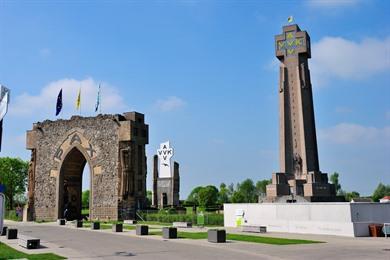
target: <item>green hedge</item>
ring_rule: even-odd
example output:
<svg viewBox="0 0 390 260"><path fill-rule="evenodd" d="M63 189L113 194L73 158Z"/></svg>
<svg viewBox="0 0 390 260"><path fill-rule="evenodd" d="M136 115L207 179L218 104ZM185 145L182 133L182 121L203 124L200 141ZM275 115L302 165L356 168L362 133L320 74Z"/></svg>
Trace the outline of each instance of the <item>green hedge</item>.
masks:
<svg viewBox="0 0 390 260"><path fill-rule="evenodd" d="M195 214L175 214L153 213L149 213L141 212L143 213L139 213L144 220L147 221L159 222L163 223L184 222L190 222L194 225L198 224L197 223L197 215ZM217 214L213 213L209 214L205 213L205 225L210 225L223 226L224 224L224 218L222 214Z"/></svg>

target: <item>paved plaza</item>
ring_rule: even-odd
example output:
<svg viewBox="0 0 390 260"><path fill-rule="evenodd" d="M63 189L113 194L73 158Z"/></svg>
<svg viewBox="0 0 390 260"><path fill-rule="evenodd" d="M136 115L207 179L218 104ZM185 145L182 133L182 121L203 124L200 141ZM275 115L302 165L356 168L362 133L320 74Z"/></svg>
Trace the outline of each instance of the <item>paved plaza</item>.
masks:
<svg viewBox="0 0 390 260"><path fill-rule="evenodd" d="M101 230L93 231L87 228L77 229L69 226L63 227L58 226L54 223L47 223L43 224L7 222L7 226L14 226L20 229L18 233L40 238L43 248L36 250L26 250L18 246L16 240L6 240L2 236L0 241L8 244L21 251L31 253L39 253L52 252L73 259L121 259L130 257L136 259L222 259L226 260L233 259L325 259L390 259L390 238L349 238L345 237L275 233L261 234L265 236L316 240L327 242L318 244L294 245L283 245L283 246L230 241L225 244L213 244L203 240L191 240L187 239L165 240L158 236L137 237L134 231L127 231L123 233L113 233L109 230ZM227 229L231 234L240 231L233 229ZM200 231L195 228L188 231Z"/></svg>

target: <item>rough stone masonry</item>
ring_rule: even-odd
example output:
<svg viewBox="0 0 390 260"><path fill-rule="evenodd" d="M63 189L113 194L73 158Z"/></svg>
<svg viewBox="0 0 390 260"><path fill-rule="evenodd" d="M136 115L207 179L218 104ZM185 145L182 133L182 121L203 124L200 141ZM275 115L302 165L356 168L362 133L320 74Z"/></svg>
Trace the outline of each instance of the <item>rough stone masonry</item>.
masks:
<svg viewBox="0 0 390 260"><path fill-rule="evenodd" d="M144 115L136 112L131 112L120 115L99 115L95 117L88 117L72 116L70 120L47 121L35 123L32 130L27 131L27 149L31 150L31 158L29 170L28 201L28 220L54 220L64 217L64 209L69 208L73 214L72 218L77 219L81 218L82 175L84 167L89 167L90 173L90 219L110 220L127 219L134 217L135 210L145 206L146 194L146 163L145 146L148 142L148 126L144 121Z"/></svg>
<svg viewBox="0 0 390 260"><path fill-rule="evenodd" d="M297 24L283 26L283 34L275 36L275 46L276 56L280 61L279 96L280 168L280 172L272 174L272 184L267 186L267 196L268 200L285 202L282 196L287 196L294 195L303 198L307 201L333 201L336 199L334 185L328 183L328 178L326 173L322 173L319 169L319 165L316 134L311 79L307 61L311 57L310 38L306 31L301 31Z"/></svg>

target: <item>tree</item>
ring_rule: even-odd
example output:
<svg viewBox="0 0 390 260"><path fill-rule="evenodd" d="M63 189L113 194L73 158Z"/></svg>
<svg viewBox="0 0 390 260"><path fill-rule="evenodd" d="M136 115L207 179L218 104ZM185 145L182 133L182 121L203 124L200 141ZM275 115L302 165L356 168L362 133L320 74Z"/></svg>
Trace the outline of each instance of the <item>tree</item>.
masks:
<svg viewBox="0 0 390 260"><path fill-rule="evenodd" d="M229 192L230 196L232 196L234 192L234 185L232 182L228 187Z"/></svg>
<svg viewBox="0 0 390 260"><path fill-rule="evenodd" d="M187 198L186 204L187 203L197 205L199 204L199 194L198 194L201 189L204 187L201 186L197 186L199 187L195 187L191 192Z"/></svg>
<svg viewBox="0 0 390 260"><path fill-rule="evenodd" d="M232 195L230 191L227 187L225 183L221 183L218 196L218 203L221 204L230 202L231 196Z"/></svg>
<svg viewBox="0 0 390 260"><path fill-rule="evenodd" d="M242 193L238 192L239 191L234 191L234 192L231 199L232 203L245 203L245 199Z"/></svg>
<svg viewBox="0 0 390 260"><path fill-rule="evenodd" d="M82 208L87 209L89 209L89 204L90 190L86 190L82 192Z"/></svg>
<svg viewBox="0 0 390 260"><path fill-rule="evenodd" d="M335 185L335 188L336 194L340 195L341 187L340 183L339 182L339 173L335 172L331 175L330 176L330 182Z"/></svg>
<svg viewBox="0 0 390 260"><path fill-rule="evenodd" d="M250 179L246 179L241 183L237 183L237 187L235 191L233 192L232 199L231 199L233 203L254 203L258 201L257 193L256 192L256 188L252 180Z"/></svg>
<svg viewBox="0 0 390 260"><path fill-rule="evenodd" d="M27 202L27 198L25 194L23 193L19 193L21 194L16 194L13 199L14 201L14 205L25 205Z"/></svg>
<svg viewBox="0 0 390 260"><path fill-rule="evenodd" d="M150 207L152 204L152 199L153 195L152 191L148 190L147 189L146 196L146 201L147 207Z"/></svg>
<svg viewBox="0 0 390 260"><path fill-rule="evenodd" d="M218 190L215 186L209 185L210 186L203 187L199 190L198 195L198 204L203 207L207 207L209 206L216 205L218 201Z"/></svg>
<svg viewBox="0 0 390 260"><path fill-rule="evenodd" d="M266 193L266 187L267 185L272 183L272 180L268 179L263 179L265 180L258 181L256 184L256 192L258 196L259 196Z"/></svg>
<svg viewBox="0 0 390 260"><path fill-rule="evenodd" d="M241 194L242 194L244 198L244 202L249 203L254 203L258 201L258 197L256 192L256 188L252 180L250 179L245 179L240 185L239 190Z"/></svg>
<svg viewBox="0 0 390 260"><path fill-rule="evenodd" d="M350 192L346 192L344 196L345 196L345 200L348 202L349 202L353 199L355 198L359 198L360 196L360 194L358 192L354 191Z"/></svg>
<svg viewBox="0 0 390 260"><path fill-rule="evenodd" d="M5 194L7 202L7 208L12 209L14 205L14 197L17 195L24 194L26 189L26 185L28 173L28 167L29 163L18 158L2 157L4 158L0 158L0 183L5 186Z"/></svg>
<svg viewBox="0 0 390 260"><path fill-rule="evenodd" d="M390 196L390 185L385 185L381 183L379 183L379 184L375 190L372 196L372 198L374 202L378 202L379 200L385 196Z"/></svg>

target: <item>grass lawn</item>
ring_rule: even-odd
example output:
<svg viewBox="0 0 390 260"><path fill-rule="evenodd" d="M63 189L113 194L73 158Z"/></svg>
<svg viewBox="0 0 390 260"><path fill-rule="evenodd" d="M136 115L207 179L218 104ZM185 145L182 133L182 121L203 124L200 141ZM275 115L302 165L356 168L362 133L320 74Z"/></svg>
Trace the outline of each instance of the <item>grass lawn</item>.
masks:
<svg viewBox="0 0 390 260"><path fill-rule="evenodd" d="M172 226L174 224L170 223L165 223L154 221L137 221L137 224L152 225L168 226Z"/></svg>
<svg viewBox="0 0 390 260"><path fill-rule="evenodd" d="M39 254L28 254L20 252L0 242L0 260L11 259L18 259L23 258L35 260L48 260L67 259L65 258L51 253Z"/></svg>
<svg viewBox="0 0 390 260"><path fill-rule="evenodd" d="M112 229L112 224L110 223L100 223L100 229ZM124 224L123 227L124 230L135 230L137 226L131 225ZM91 223L83 223L83 227L85 228L89 228L91 227Z"/></svg>
<svg viewBox="0 0 390 260"><path fill-rule="evenodd" d="M227 240L232 240L248 242L260 243L277 245L281 245L302 244L323 243L325 242L309 240L293 239L279 238L269 237L255 236L251 235L231 234L227 234Z"/></svg>
<svg viewBox="0 0 390 260"><path fill-rule="evenodd" d="M227 234L227 240L231 240L247 242L259 243L277 245L284 245L301 244L324 243L324 242L308 240L294 239L277 238L271 237L266 237L250 235L232 234ZM178 238L195 239L207 239L207 232L178 232ZM148 233L151 235L157 235L161 236L163 232L159 231L153 231Z"/></svg>

